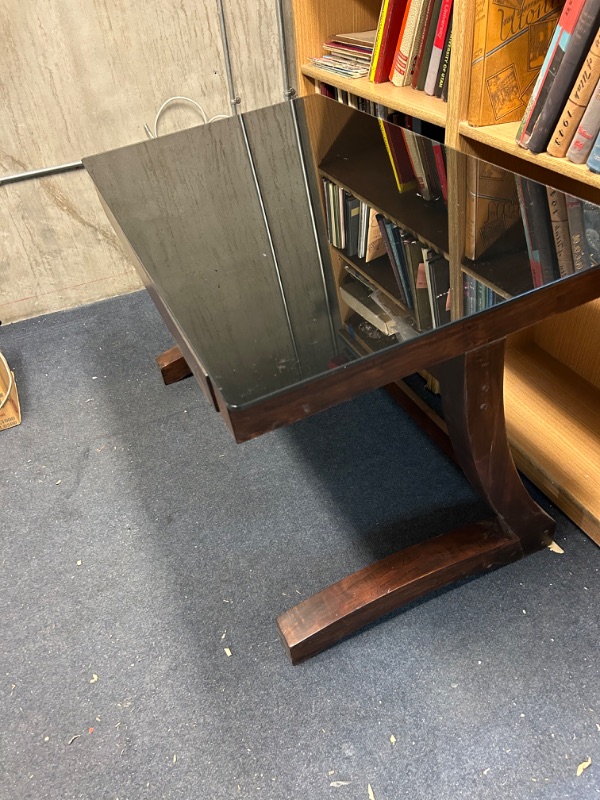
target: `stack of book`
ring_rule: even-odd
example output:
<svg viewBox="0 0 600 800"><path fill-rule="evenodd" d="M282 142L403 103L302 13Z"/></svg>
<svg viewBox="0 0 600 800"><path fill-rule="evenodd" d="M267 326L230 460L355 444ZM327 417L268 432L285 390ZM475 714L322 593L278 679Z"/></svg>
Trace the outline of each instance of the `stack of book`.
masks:
<svg viewBox="0 0 600 800"><path fill-rule="evenodd" d="M589 202L521 177L517 177L517 187L528 251L532 278L534 287L538 287L559 278L600 264L600 208Z"/></svg>
<svg viewBox="0 0 600 800"><path fill-rule="evenodd" d="M331 244L343 253L347 276L340 290L346 304L371 324L375 324L373 302L388 316L378 329L389 336L406 332L407 317L413 321L409 324L417 330L426 330L450 322L449 287L449 264L445 258L411 233L378 212L329 179L323 178L328 237ZM364 303L364 285L368 288L372 303ZM352 285L351 280L363 284L363 288Z"/></svg>
<svg viewBox="0 0 600 800"><path fill-rule="evenodd" d="M383 0L377 30L364 33L338 34L323 45L326 54L320 58L310 59L315 65L347 77L356 78L368 76L370 81L377 83L389 81L398 86L410 86L447 101L452 35L452 18L453 0Z"/></svg>
<svg viewBox="0 0 600 800"><path fill-rule="evenodd" d="M311 58L312 63L321 68L347 78L360 78L368 75L372 59L376 31L367 31L347 34L339 34L323 44L324 55L317 58Z"/></svg>
<svg viewBox="0 0 600 800"><path fill-rule="evenodd" d="M534 153L548 152L551 156L568 159L575 163L586 163L592 171L600 173L600 0L567 0L564 7L546 53L517 134L518 144Z"/></svg>
<svg viewBox="0 0 600 800"><path fill-rule="evenodd" d="M453 0L385 0L381 10L369 78L375 82L388 79L398 86L409 86L447 101L449 83L448 79L452 42ZM394 45L394 32L398 25L399 29Z"/></svg>
<svg viewBox="0 0 600 800"><path fill-rule="evenodd" d="M473 276L465 273L463 276L463 316L468 316L492 307L500 303L505 299L491 288Z"/></svg>

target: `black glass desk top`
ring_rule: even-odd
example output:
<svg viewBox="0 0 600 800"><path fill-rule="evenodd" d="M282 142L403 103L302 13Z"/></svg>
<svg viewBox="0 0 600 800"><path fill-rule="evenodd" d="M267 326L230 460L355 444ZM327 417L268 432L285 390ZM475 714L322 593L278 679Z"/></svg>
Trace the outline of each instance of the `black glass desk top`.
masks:
<svg viewBox="0 0 600 800"><path fill-rule="evenodd" d="M433 140L317 95L277 105L84 159L105 207L192 368L200 377L207 376L221 410L240 419L232 428L241 440L500 338L552 314L571 308L600 294L600 207L446 148Z"/></svg>

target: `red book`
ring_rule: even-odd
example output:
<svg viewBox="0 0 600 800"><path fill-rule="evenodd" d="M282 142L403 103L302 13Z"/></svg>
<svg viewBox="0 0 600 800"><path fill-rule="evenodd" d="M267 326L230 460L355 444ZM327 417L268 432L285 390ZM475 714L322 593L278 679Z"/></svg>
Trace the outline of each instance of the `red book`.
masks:
<svg viewBox="0 0 600 800"><path fill-rule="evenodd" d="M443 199L446 204L448 199L447 177L442 148L441 144L437 142L432 142L434 157Z"/></svg>
<svg viewBox="0 0 600 800"><path fill-rule="evenodd" d="M383 0L374 46L369 78L371 82L380 83L388 81L394 58L395 50L402 24L407 3L407 0Z"/></svg>

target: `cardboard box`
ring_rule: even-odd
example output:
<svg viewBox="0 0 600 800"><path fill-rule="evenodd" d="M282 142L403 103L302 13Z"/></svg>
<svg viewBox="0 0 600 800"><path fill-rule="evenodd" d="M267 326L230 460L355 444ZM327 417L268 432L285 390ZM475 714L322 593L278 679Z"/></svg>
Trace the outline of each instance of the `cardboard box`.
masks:
<svg viewBox="0 0 600 800"><path fill-rule="evenodd" d="M21 413L16 384L14 376L1 352L0 353L0 431L6 429L13 427L21 423Z"/></svg>

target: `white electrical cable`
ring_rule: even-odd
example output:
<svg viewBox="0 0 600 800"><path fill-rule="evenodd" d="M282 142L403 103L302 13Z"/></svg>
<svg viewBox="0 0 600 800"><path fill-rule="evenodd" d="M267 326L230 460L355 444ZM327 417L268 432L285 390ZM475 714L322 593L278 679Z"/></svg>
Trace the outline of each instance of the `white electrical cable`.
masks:
<svg viewBox="0 0 600 800"><path fill-rule="evenodd" d="M183 96L174 96L163 102L156 115L154 122L153 130L146 124L144 124L144 129L148 137L152 139L158 137L158 124L163 113L168 106L176 102L186 102L195 107L201 116L204 124L212 122L218 119L228 119L229 115L217 115L209 119L206 114L202 106L193 99Z"/></svg>

